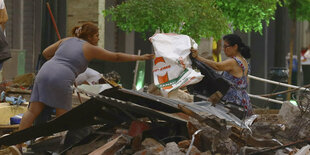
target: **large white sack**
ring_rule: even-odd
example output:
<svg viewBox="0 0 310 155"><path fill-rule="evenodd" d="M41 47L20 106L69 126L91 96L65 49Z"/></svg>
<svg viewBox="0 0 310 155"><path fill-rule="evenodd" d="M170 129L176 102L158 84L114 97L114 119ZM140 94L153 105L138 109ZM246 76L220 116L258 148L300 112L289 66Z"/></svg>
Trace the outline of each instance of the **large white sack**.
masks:
<svg viewBox="0 0 310 155"><path fill-rule="evenodd" d="M155 53L155 57L153 67L154 83L157 87L161 89L162 95L167 96L169 92L178 88L181 88L188 85L197 83L202 80L203 76L200 72L193 70L191 66L192 63L189 56L191 47L196 49L197 45L193 39L186 35L158 33L149 38L153 45Z"/></svg>

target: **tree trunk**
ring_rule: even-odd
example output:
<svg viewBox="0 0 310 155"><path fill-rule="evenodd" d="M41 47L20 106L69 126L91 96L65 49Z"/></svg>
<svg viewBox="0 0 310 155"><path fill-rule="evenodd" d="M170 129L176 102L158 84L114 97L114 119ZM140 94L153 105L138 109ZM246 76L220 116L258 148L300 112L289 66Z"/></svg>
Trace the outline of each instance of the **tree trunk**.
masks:
<svg viewBox="0 0 310 155"><path fill-rule="evenodd" d="M290 51L288 52L290 52L289 57L290 55L289 64L289 71L288 80L288 84L291 84L292 82L292 77L293 61L293 52L296 32L296 1L295 1L290 5L294 5L292 7L293 11L292 18L293 23L292 24L290 34L291 32L290 39L290 48L289 46ZM290 91L287 95L287 100L290 100L291 99L291 95ZM288 88L289 91L292 88Z"/></svg>

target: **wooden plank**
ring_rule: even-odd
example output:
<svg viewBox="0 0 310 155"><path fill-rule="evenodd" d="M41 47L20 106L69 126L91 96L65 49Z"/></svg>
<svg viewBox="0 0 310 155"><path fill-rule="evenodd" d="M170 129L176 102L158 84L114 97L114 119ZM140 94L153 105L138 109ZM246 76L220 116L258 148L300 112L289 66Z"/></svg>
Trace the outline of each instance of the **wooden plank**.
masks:
<svg viewBox="0 0 310 155"><path fill-rule="evenodd" d="M6 145L8 146L20 143L42 136L47 136L59 132L67 130L76 129L86 126L103 123L113 123L117 122L121 123L125 121L130 121L137 116L140 117L153 117L164 120L177 122L181 123L185 123L185 122L169 115L165 115L164 113L156 111L147 107L144 107L130 102L126 102L108 97L102 96L93 98L71 110L63 115L57 118L46 123L41 124L19 131L7 136L0 138L0 145Z"/></svg>
<svg viewBox="0 0 310 155"><path fill-rule="evenodd" d="M254 109L254 113L257 114L278 114L279 112L279 110L277 109Z"/></svg>
<svg viewBox="0 0 310 155"><path fill-rule="evenodd" d="M130 139L129 138L122 135L119 136L113 140L100 147L89 154L90 155L109 154L114 154L125 145L129 143L130 143Z"/></svg>
<svg viewBox="0 0 310 155"><path fill-rule="evenodd" d="M14 129L12 130L17 129L19 128L19 124L16 124L12 125L0 125L0 130L5 129Z"/></svg>
<svg viewBox="0 0 310 155"><path fill-rule="evenodd" d="M61 116L57 118L46 123L41 124L13 133L10 135L0 138L0 146L4 145L8 146L20 143L42 136L48 136L54 133L72 129L76 129L81 127L105 122L107 123L111 120L117 121L117 117L113 116L113 113L102 110L103 105L95 99L92 99L88 101L73 109Z"/></svg>

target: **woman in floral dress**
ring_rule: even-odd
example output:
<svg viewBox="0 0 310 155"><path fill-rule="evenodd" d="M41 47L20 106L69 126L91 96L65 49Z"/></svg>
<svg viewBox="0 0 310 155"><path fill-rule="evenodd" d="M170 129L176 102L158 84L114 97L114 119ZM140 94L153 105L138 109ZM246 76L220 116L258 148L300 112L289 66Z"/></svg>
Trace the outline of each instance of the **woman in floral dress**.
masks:
<svg viewBox="0 0 310 155"><path fill-rule="evenodd" d="M249 47L244 44L239 36L234 34L230 34L223 37L224 42L224 46L223 46L225 54L229 58L224 61L220 62L215 62L211 60L206 59L198 55L197 50L192 50L192 56L198 60L204 63L214 69L218 71L223 71L222 76L231 83L231 87L226 94L222 99L223 101L237 104L243 106L247 112L247 117L253 114L251 102L247 92L246 91L248 84L247 80L247 76L250 72L250 66L246 59L250 58L251 56Z"/></svg>

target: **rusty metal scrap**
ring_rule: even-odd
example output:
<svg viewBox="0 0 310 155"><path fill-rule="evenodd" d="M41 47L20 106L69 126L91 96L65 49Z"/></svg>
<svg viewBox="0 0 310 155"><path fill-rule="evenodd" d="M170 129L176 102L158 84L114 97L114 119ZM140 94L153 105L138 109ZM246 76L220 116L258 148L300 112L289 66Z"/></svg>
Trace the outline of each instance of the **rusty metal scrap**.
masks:
<svg viewBox="0 0 310 155"><path fill-rule="evenodd" d="M61 116L53 120L43 124L39 124L23 130L13 133L10 135L0 138L0 145L4 145L8 146L20 143L42 136L47 136L59 132L66 130L74 129L89 125L101 123L101 121L106 121L108 124L109 117L113 116L113 113L107 114L108 111L104 111L103 106L100 102L96 102L96 99L91 99ZM115 122L117 117L114 117Z"/></svg>
<svg viewBox="0 0 310 155"><path fill-rule="evenodd" d="M179 107L182 111L190 116L194 117L196 119L201 123L205 123L209 126L219 131L227 130L226 129L226 121L224 120L219 119L218 117L214 117L214 115L204 116L194 112L183 105L179 105Z"/></svg>
<svg viewBox="0 0 310 155"><path fill-rule="evenodd" d="M217 104L213 107L211 102L205 101L190 103L170 99L143 92L133 91L135 90L130 90L122 88L123 89L113 89L100 93L103 95L109 96L123 100L130 101L134 103L154 109L160 111L168 113L172 113L181 112L181 109L179 109L179 105L183 107L185 107L195 112L196 113L203 114L203 113L207 114L211 114L216 116L227 121L236 125L243 128L248 128L244 123L244 121L240 119L233 114L232 114L228 108L221 104Z"/></svg>
<svg viewBox="0 0 310 155"><path fill-rule="evenodd" d="M247 134L243 133L243 130L241 130L235 127L232 127L231 130L232 131L230 137L233 141L235 141L238 145L243 146L263 147L270 147L277 146L281 146L281 145L278 141L271 139L265 139L253 137L251 134Z"/></svg>
<svg viewBox="0 0 310 155"><path fill-rule="evenodd" d="M254 137L250 134L246 134L244 133L244 129L237 126L232 126L231 129L230 135L229 137L234 141L241 146L249 145L250 146L265 147L276 146L280 146L280 145L277 141L273 140L259 139ZM197 119L200 123L204 123L209 126L217 130L221 133L227 133L227 125L225 120L219 118L214 115L198 114L183 106L180 106L180 110L181 109L187 114Z"/></svg>
<svg viewBox="0 0 310 155"><path fill-rule="evenodd" d="M93 98L71 110L58 118L55 119L44 124L40 124L12 134L4 137L0 138L0 145L5 145L7 146L16 144L42 136L47 136L57 132L74 129L96 124L113 123L117 122L121 123L125 121L131 121L136 117L155 117L159 119L170 121L174 121L184 123L184 120L178 119L175 118L147 107L144 107L130 102L126 102L121 100L110 97L100 95Z"/></svg>
<svg viewBox="0 0 310 155"><path fill-rule="evenodd" d="M277 146L269 148L264 149L259 151L257 151L253 153L250 154L252 155L260 155L260 154L262 155L267 153L270 152L274 151L279 149L288 147L301 144L305 143L310 144L310 138L309 138L302 140L298 140L298 141L287 144L281 146Z"/></svg>
<svg viewBox="0 0 310 155"><path fill-rule="evenodd" d="M108 154L116 154L119 150L120 149L124 146L130 143L130 137L123 135L121 135L119 136L113 140L109 142L97 149L90 153L89 155Z"/></svg>
<svg viewBox="0 0 310 155"><path fill-rule="evenodd" d="M123 124L141 124L134 126L130 125L129 136L133 137L131 140L131 148L135 151L140 151L143 138L150 137L155 139L162 144L166 144L172 141L179 141L189 139L191 134L200 129L204 130L196 136L196 140L201 143L193 142L196 147L205 151L228 153L236 153L237 149L244 146L261 147L275 147L273 149L277 149L282 147L277 141L270 139L269 140L253 137L251 129L245 124L245 120L242 120L233 114L231 107L223 104L216 104L214 107L211 102L204 101L192 103L183 102L149 94L144 92L140 92L123 88L115 87L98 94L94 94L83 90L79 90L91 96L91 99L76 107L59 117L46 123L37 125L11 134L0 138L0 146L4 145L8 146L20 143L43 136L48 136L61 131L72 130L94 125L107 125L113 127ZM111 149L107 144L97 151L104 151ZM63 150L63 153L73 148L76 142ZM235 108L236 112L239 112L238 108ZM139 129L139 131L133 131L133 129ZM126 142L123 146L130 144ZM112 150L116 152L119 148ZM117 140L112 143L115 144Z"/></svg>

